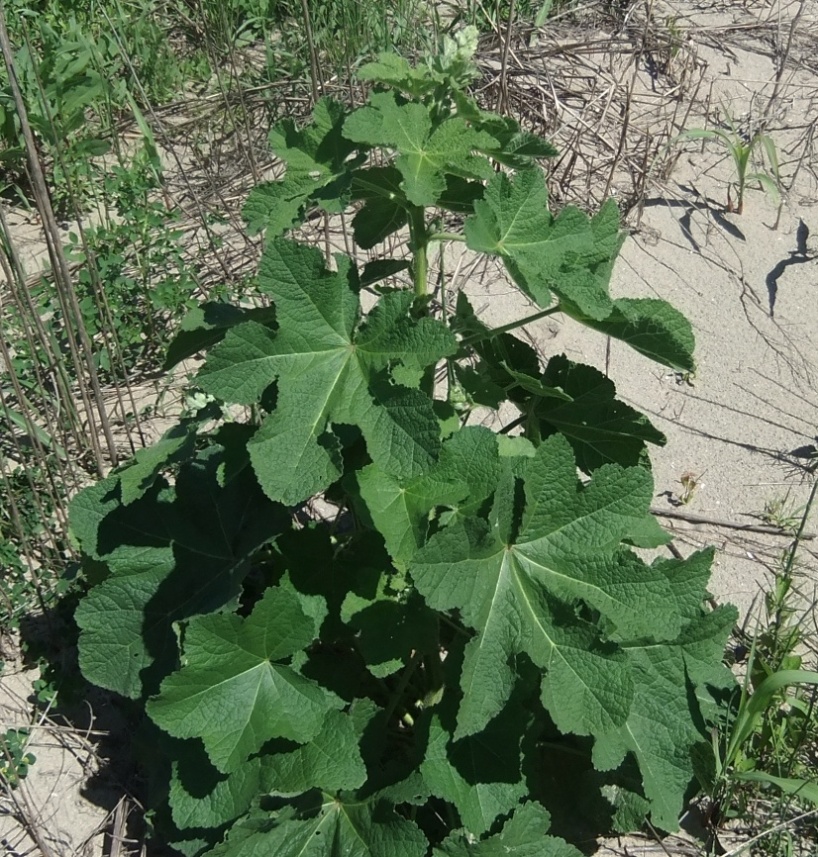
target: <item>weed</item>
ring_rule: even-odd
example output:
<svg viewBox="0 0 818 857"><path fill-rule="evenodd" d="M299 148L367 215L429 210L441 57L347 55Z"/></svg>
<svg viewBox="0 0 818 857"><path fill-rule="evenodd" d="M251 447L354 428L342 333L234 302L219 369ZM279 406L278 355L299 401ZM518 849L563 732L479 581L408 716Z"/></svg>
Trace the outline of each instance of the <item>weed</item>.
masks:
<svg viewBox="0 0 818 857"><path fill-rule="evenodd" d="M795 508L787 496L775 498L765 501L763 509L759 517L762 521L794 536L805 513L805 507Z"/></svg>
<svg viewBox="0 0 818 857"><path fill-rule="evenodd" d="M794 845L797 835L787 820L806 811L818 811L818 779L814 762L818 753L818 672L803 668L802 659L804 636L804 617L811 615L815 605L798 605L794 581L799 540L815 500L816 483L795 527L795 540L784 554L774 586L764 597L765 614L749 648L745 679L732 714L717 742L715 796L726 818L753 815L759 802L766 799L772 832L758 841L758 853L778 856Z"/></svg>
<svg viewBox="0 0 818 857"><path fill-rule="evenodd" d="M23 779L28 775L29 769L36 761L35 755L27 750L27 746L31 731L27 729L8 729L4 734L0 735L0 782L4 782L7 787L14 789L18 787Z"/></svg>
<svg viewBox="0 0 818 857"><path fill-rule="evenodd" d="M759 130L744 132L729 115L727 119L728 129L689 129L678 135L671 143L696 139L716 141L725 147L732 160L735 171L735 178L733 183L728 184L727 211L743 214L745 190L750 183L757 182L776 202L780 194L780 177L776 145L771 137ZM752 172L748 171L752 165L754 152L761 150L766 157L766 166L762 160L758 169ZM734 204L731 191L734 183L736 188L736 200Z"/></svg>
<svg viewBox="0 0 818 857"><path fill-rule="evenodd" d="M680 476L679 483L682 487L678 495L678 502L684 505L688 505L693 499L695 495L701 486L701 479L703 474L697 475L692 472L688 471Z"/></svg>
<svg viewBox="0 0 818 857"><path fill-rule="evenodd" d="M77 290L83 322L90 337L100 344L94 355L99 369L108 372L118 365L133 367L156 357L166 346L177 322L195 303L194 295L198 285L184 254L181 232L173 228L178 216L152 195L158 184L157 171L144 149L127 167L113 165L102 177L102 197L106 210L103 224L84 228L83 234L71 233L67 249L71 260L82 263L77 280Z"/></svg>
<svg viewBox="0 0 818 857"><path fill-rule="evenodd" d="M243 209L249 232L265 235L257 287L275 306L254 309L213 303L194 309L171 346L168 365L205 351L186 413L160 440L72 501L70 529L84 552L85 591L75 612L80 666L87 680L131 699L144 718L151 778L165 777L157 813L163 837L184 852L303 854L329 842L340 853L426 855L514 849L578 857L578 850L546 832L561 810L548 771L565 770L558 788L577 802L591 794L596 824L624 826L649 814L656 825L674 830L695 772L693 761L718 710L714 693L734 685L720 658L737 614L732 608L703 609L712 552L647 565L631 547L656 547L669 539L649 512L653 489L646 444L665 441L645 417L617 399L613 383L596 370L555 354L546 362L514 332L558 311L677 371L693 371L693 335L688 321L663 300L613 299L607 286L623 237L613 201L591 217L573 206L553 214L540 160L556 151L511 118L484 112L468 93L478 34L469 31L444 41L442 53L417 66L390 52L358 72L376 91L356 110L321 98L307 124L284 119L269 133L272 147L287 169L282 179L256 186ZM492 330L444 275L432 295L428 258L449 241L503 262L513 283L538 311ZM358 257L408 235L407 248L363 265L283 236L318 213L350 212L349 236ZM468 422L477 405L496 412L499 432ZM464 217L463 229L443 231L447 212ZM411 285L395 285L404 270Z"/></svg>
<svg viewBox="0 0 818 857"><path fill-rule="evenodd" d="M27 37L14 58L15 73L32 130L52 163L53 191L56 204L65 212L72 188L76 191L88 181L87 163L89 158L103 154L109 149L108 144L90 129L86 120L86 110L103 95L104 82L94 66L92 49L74 22L59 32L43 21L39 21L37 43ZM25 170L26 152L22 139L15 101L6 74L0 74L0 161L13 181L19 181Z"/></svg>

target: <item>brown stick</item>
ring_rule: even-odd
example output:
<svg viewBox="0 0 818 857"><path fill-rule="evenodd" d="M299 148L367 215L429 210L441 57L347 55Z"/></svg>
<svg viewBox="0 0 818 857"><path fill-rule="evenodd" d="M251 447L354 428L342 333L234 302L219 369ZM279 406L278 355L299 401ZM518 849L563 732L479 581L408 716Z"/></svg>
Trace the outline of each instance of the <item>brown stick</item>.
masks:
<svg viewBox="0 0 818 857"><path fill-rule="evenodd" d="M650 512L655 516L686 521L692 523L704 524L719 527L785 537L795 538L794 534L775 526L755 524L748 524L686 512L678 510L662 509L655 507L651 507ZM814 540L817 536L813 533L805 533L801 535L801 540Z"/></svg>

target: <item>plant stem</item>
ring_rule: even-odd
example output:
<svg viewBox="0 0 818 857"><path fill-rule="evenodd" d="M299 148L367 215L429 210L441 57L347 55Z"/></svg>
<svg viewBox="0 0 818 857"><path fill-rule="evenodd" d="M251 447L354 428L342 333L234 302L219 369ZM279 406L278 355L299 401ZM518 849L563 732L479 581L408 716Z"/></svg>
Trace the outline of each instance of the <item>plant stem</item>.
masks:
<svg viewBox="0 0 818 857"><path fill-rule="evenodd" d="M465 242L465 236L458 233L442 232L438 232L428 236L427 241L430 243L434 241L450 241Z"/></svg>
<svg viewBox="0 0 818 857"><path fill-rule="evenodd" d="M553 306L527 317L493 329L484 334L474 335L463 340L463 345L471 345L492 339L502 334L534 322L548 316L560 311L560 305L558 303Z"/></svg>
<svg viewBox="0 0 818 857"><path fill-rule="evenodd" d="M427 248L430 240L424 217L424 209L420 207L412 207L409 213L409 224L412 250L414 254L413 273L414 290L417 297L426 297L428 286L428 263Z"/></svg>
<svg viewBox="0 0 818 857"><path fill-rule="evenodd" d="M414 673L422 662L422 657L416 650L412 655L403 672L385 710L385 722L389 721L401 701L411 679Z"/></svg>

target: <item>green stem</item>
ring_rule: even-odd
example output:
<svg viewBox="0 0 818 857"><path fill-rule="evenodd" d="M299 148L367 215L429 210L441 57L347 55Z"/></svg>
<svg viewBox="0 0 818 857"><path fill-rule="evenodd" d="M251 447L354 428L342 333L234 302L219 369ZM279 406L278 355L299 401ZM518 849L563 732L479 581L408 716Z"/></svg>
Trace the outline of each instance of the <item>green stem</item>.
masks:
<svg viewBox="0 0 818 857"><path fill-rule="evenodd" d="M412 250L414 254L413 275L414 288L416 296L421 298L426 297L428 288L428 259L427 252L429 237L424 217L424 209L420 207L413 207L409 213L409 222Z"/></svg>
<svg viewBox="0 0 818 857"><path fill-rule="evenodd" d="M389 721L402 699L405 692L414 673L422 661L422 657L416 650L405 668L386 708L385 721Z"/></svg>
<svg viewBox="0 0 818 857"><path fill-rule="evenodd" d="M465 236L458 233L438 232L429 235L427 240L430 243L434 241L450 241L465 242Z"/></svg>
<svg viewBox="0 0 818 857"><path fill-rule="evenodd" d="M480 334L465 338L461 343L465 345L471 345L492 339L502 334L513 330L551 315L561 310L560 304L558 303L553 306L527 317L493 329L484 334Z"/></svg>

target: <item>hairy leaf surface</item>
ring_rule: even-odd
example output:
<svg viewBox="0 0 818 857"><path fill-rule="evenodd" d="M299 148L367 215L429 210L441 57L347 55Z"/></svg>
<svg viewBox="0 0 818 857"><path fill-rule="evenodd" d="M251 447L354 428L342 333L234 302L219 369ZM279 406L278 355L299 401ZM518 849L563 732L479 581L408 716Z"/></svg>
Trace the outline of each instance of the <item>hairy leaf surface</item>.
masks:
<svg viewBox="0 0 818 857"><path fill-rule="evenodd" d="M379 467L399 478L413 477L429 467L439 453L439 427L428 398L418 391L391 382L390 367L401 367L401 381L412 375L419 381L424 368L456 349L454 337L442 324L430 318L413 319L407 314L413 300L410 292L387 293L362 324L354 271L346 260L337 274L326 270L319 251L279 239L269 244L261 263L260 284L275 299L279 329L274 333L259 324L247 323L231 330L210 356L197 379L202 388L227 401L252 404L275 379L278 383L277 405L249 445L253 465L262 487L270 497L292 505L329 486L341 473L340 444L332 429L333 422L360 426L370 455Z"/></svg>
<svg viewBox="0 0 818 857"><path fill-rule="evenodd" d="M419 206L435 205L446 188L445 172L465 178L489 178L493 171L485 157L475 154L475 150L496 145L496 141L488 134L472 130L462 118L450 118L433 127L429 111L425 106L413 103L398 104L394 93L374 93L367 106L360 108L349 116L344 126L344 135L355 143L396 148L399 153L395 163L403 178L401 186L410 203Z"/></svg>
<svg viewBox="0 0 818 857"><path fill-rule="evenodd" d="M358 477L361 494L378 529L384 537L387 548L398 567L403 568L420 545L424 543L430 514L436 506L445 505L456 515L468 514L493 491L499 472L499 460L496 436L485 428L467 427L453 435L443 445L438 463L427 473L410 480L399 480L374 466L363 468Z"/></svg>
<svg viewBox="0 0 818 857"><path fill-rule="evenodd" d="M310 123L300 130L292 120L286 118L270 131L270 145L276 153L288 166L283 179L258 185L251 193L243 209L243 215L251 235L266 229L270 237L281 234L303 219L305 207L311 202L319 201L325 210L335 212L343 211L345 194L349 181L349 171L355 164L346 160L356 147L341 133L347 110L339 103L325 97L317 103Z"/></svg>
<svg viewBox="0 0 818 857"><path fill-rule="evenodd" d="M652 299L632 299L622 298L614 301L610 314L602 319L594 318L582 309L580 305L568 299L561 300L561 310L586 326L623 341L635 350L653 360L683 372L695 372L693 354L695 339L690 323L681 313L665 301Z"/></svg>
<svg viewBox="0 0 818 857"><path fill-rule="evenodd" d="M536 803L531 802L519 807L505 824L501 832L478 842L473 842L469 836L456 831L448 837L439 848L434 848L433 857L515 857L580 857L581 852L561 839L547 835L550 828L550 816L546 809Z"/></svg>
<svg viewBox="0 0 818 857"><path fill-rule="evenodd" d="M730 632L737 618L735 608L721 607L712 613L702 615L688 624L676 640L663 644L651 642L625 645L636 688L633 707L627 721L615 731L598 739L594 749L594 765L603 770L617 766L629 750L635 755L642 773L645 794L650 802L652 822L662 829L672 831L677 829L686 793L694 776L694 747L709 740L702 728L703 722L698 694L707 695L707 687L724 688L732 686L734 679L720 661Z"/></svg>
<svg viewBox="0 0 818 857"><path fill-rule="evenodd" d="M475 203L475 215L466 222L465 231L468 246L475 250L501 256L515 282L543 307L548 307L556 294L562 311L584 324L624 341L636 350L663 364L692 372L694 338L689 322L666 302L652 299L611 299L608 288L614 262L624 240L615 203L609 201L591 218L572 206L565 207L556 218L550 213L544 176L538 168L520 171L514 178L500 172L489 182L483 199Z"/></svg>
<svg viewBox="0 0 818 857"><path fill-rule="evenodd" d="M646 442L664 446L665 436L655 428L645 416L617 398L614 383L593 367L575 363L560 355L550 359L542 378L542 383L548 390L556 388L566 395L564 399L554 395L540 395L533 409L541 423L544 437L558 431L570 441L579 467L588 474L605 463L615 463L625 466L635 466L641 464L646 451Z"/></svg>
<svg viewBox="0 0 818 857"><path fill-rule="evenodd" d="M224 453L214 449L205 457L183 467L172 489L159 483L127 507L117 504L115 476L79 495L71 506L72 525L87 552L106 563L109 576L90 590L75 614L80 631L79 658L84 675L94 683L133 699L154 690L178 657L173 623L198 614L222 608L235 600L251 554L287 526L281 510L262 495L249 468L237 471L223 483L218 476ZM111 498L105 505L93 507L100 490Z"/></svg>
<svg viewBox="0 0 818 857"><path fill-rule="evenodd" d="M283 662L317 636L318 629L314 618L305 614L297 597L289 590L276 587L268 590L247 619L231 614L217 614L191 619L185 633L183 666L163 682L159 695L148 702L147 710L154 722L176 738L200 737L213 764L224 773L235 770L272 738L284 738L302 743L309 741L317 735L328 712L341 704L339 700Z"/></svg>
<svg viewBox="0 0 818 857"><path fill-rule="evenodd" d="M367 773L359 748L360 735L351 717L336 711L330 711L326 716L319 733L306 744L288 753L274 753L264 760L262 771L265 792L282 795L297 795L318 787L326 792L351 791L364 785Z"/></svg>
<svg viewBox="0 0 818 857"><path fill-rule="evenodd" d="M311 810L312 817L273 819L269 817L252 817L235 825L224 843L207 852L206 857L343 857L424 857L429 846L426 837L414 823L398 815L386 801L377 798L365 800L322 795L318 806Z"/></svg>
<svg viewBox="0 0 818 857"><path fill-rule="evenodd" d="M467 647L462 683L464 697L458 717L457 738L478 732L501 710L514 685L513 657L524 652L547 673L543 685L543 701L560 728L582 734L604 734L627 719L634 689L623 653L600 639L593 627L573 620L561 605L582 601L603 615L621 635L653 634L665 640L679 631L679 618L672 606L672 590L663 572L648 567L619 543L642 526L652 495L652 481L647 471L609 466L598 469L588 487L579 486L570 445L557 435L545 441L524 467L525 506L516 536L508 530L514 530L516 490L498 493L491 526L476 518L438 532L417 554L409 569L419 591L436 610L458 609L465 622L479 632Z"/></svg>

